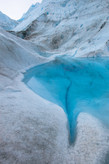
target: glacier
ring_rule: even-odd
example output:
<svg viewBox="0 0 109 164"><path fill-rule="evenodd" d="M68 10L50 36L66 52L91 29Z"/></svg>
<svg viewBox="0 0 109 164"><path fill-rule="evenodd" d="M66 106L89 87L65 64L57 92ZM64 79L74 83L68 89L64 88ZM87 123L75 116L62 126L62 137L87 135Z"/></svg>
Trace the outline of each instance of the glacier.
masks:
<svg viewBox="0 0 109 164"><path fill-rule="evenodd" d="M56 1L52 0L43 0L41 4L37 7L33 9L27 19L25 19L13 29L13 32L18 36L34 43L41 51L45 53L46 52L53 54L71 54L72 56L79 57L83 57L104 56L108 56L109 52L108 45L108 40L109 36L108 32L109 24L109 18L108 14L109 6L108 7L109 1L107 0L104 1L100 0L89 0L88 2L85 0L73 0L75 1L70 0L64 1L60 0Z"/></svg>
<svg viewBox="0 0 109 164"><path fill-rule="evenodd" d="M35 4L23 15L21 19L16 22L9 19L1 13L0 20L0 164L10 164L14 163L23 164L60 164L108 164L109 162L109 108L108 102L109 102L109 32L109 0L88 0L43 0L41 4ZM7 26L3 26L5 22Z"/></svg>

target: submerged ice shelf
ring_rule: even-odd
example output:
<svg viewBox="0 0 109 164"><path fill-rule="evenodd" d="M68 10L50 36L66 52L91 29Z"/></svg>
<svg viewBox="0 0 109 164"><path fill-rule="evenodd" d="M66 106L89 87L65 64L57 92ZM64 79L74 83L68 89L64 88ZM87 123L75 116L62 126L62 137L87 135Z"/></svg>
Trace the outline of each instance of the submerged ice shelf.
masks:
<svg viewBox="0 0 109 164"><path fill-rule="evenodd" d="M105 58L79 59L69 59L65 57L60 57L62 58L58 58L51 62L37 66L29 70L25 73L24 81L27 85L30 88L36 93L42 97L52 102L57 104L63 108L66 114L68 119L69 131L69 141L71 142L75 141L76 131L77 118L80 112L85 112L95 116L96 117L106 126L109 127L109 72L109 59Z"/></svg>

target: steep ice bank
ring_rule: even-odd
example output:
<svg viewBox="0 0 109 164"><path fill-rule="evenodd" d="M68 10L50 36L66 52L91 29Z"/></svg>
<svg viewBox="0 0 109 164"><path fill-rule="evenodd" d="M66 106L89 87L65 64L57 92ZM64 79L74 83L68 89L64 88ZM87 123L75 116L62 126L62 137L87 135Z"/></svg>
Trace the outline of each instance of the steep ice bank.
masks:
<svg viewBox="0 0 109 164"><path fill-rule="evenodd" d="M67 115L69 124L70 138L70 142L74 141L76 132L76 124L79 113L84 112L90 113L90 114L95 116L96 117L109 128L109 122L108 118L109 112L109 103L108 105L109 99L109 60L108 58L96 59L78 59L74 60L70 59L66 58L58 58L55 60L46 64L41 65L33 68L27 71L25 75L24 81L29 87L30 88L39 95L48 100L52 102L57 104L62 107Z"/></svg>

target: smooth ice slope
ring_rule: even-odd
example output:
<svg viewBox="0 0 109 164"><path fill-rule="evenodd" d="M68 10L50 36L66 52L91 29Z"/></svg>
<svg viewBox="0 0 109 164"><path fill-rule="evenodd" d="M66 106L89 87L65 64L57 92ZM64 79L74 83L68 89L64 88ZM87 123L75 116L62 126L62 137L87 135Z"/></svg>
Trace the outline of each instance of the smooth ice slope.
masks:
<svg viewBox="0 0 109 164"><path fill-rule="evenodd" d="M16 37L17 36L11 35L11 34L7 32L2 29L0 29L0 90L1 90L9 84L7 83L11 83L13 79L18 73L21 69L22 70L27 67L31 65L35 65L36 63L40 63L40 61L46 60L46 59L38 55L38 53L36 51L36 47L32 44L28 42Z"/></svg>
<svg viewBox="0 0 109 164"><path fill-rule="evenodd" d="M60 58L52 62L38 66L32 69L28 70L25 76L24 82L35 92L39 95L46 99L55 103L62 107L67 115L69 124L70 138L70 142L74 141L76 131L75 131L77 119L78 115L82 112L85 112L90 114L98 118L103 124L109 128L109 121L108 117L109 113L109 96L108 98L109 92L109 60L108 58L96 59L80 59L76 60L65 57L66 58Z"/></svg>

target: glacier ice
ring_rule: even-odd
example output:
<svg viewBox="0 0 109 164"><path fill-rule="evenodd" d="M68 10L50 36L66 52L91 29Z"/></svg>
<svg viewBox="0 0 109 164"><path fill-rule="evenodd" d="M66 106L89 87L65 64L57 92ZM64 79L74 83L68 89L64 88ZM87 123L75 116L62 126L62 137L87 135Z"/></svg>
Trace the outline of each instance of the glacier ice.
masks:
<svg viewBox="0 0 109 164"><path fill-rule="evenodd" d="M77 0L79 1L73 0L60 0L56 1L52 0L43 0L41 4L38 6L33 8L33 10L30 10L28 17L27 17L13 29L14 33L18 36L27 40L29 40L33 42L36 46L40 47L41 51L45 52L61 54L71 54L73 57L74 53L76 58L77 57L107 56L109 55L109 51L107 45L107 44L109 37L108 28L109 30L109 18L108 14L109 6L109 0L98 0L92 1L94 0L89 0L88 2L85 0ZM75 50L77 53L75 54Z"/></svg>
<svg viewBox="0 0 109 164"><path fill-rule="evenodd" d="M17 37L1 29L0 30L0 116L0 139L1 150L0 153L0 163L16 163L16 159L18 163L62 163L93 164L98 163L100 164L109 161L107 157L109 149L109 104L108 106L109 98L109 58L93 58L89 59L77 58L78 57L92 57L109 56L109 17L108 13L109 7L109 0L66 0L44 0L39 6L32 6L19 22L19 25L10 32L20 37ZM24 72L27 68L28 70L25 74L24 82L28 85L27 86L21 81L23 77L22 72ZM75 145L69 145L68 140L68 129L69 131L69 141L71 142L75 141Z"/></svg>
<svg viewBox="0 0 109 164"><path fill-rule="evenodd" d="M18 25L18 21L14 20L10 18L6 15L4 14L0 11L0 27L6 30L11 30L17 26Z"/></svg>
<svg viewBox="0 0 109 164"><path fill-rule="evenodd" d="M67 57L58 57L57 59L51 62L37 66L27 71L25 75L24 81L27 85L30 88L39 95L44 98L52 102L57 104L63 108L67 116L69 125L70 137L70 142L73 142L75 138L76 134L76 129L77 119L78 115L82 112L85 112L95 116L95 117L99 118L101 122L105 124L105 126L109 127L109 122L108 118L109 112L109 103L108 105L109 99L109 59L105 58L79 59L71 59Z"/></svg>
<svg viewBox="0 0 109 164"><path fill-rule="evenodd" d="M24 20L25 20L30 16L34 9L35 11L37 7L39 7L40 4L38 3L35 4L31 5L27 12L23 14L23 16L17 21L22 22Z"/></svg>

